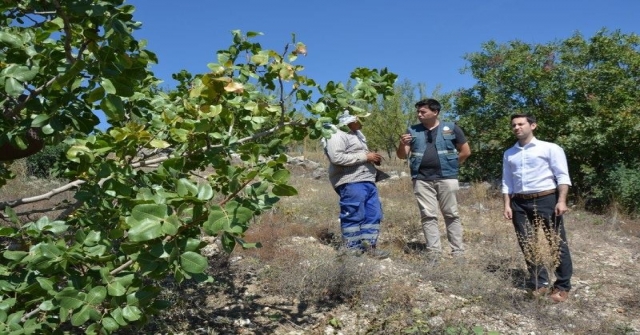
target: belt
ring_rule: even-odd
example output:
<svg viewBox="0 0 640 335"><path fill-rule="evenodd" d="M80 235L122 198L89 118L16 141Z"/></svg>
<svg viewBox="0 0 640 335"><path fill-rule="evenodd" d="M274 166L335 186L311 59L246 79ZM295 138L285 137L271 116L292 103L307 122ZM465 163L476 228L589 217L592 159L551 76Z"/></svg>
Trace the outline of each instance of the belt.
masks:
<svg viewBox="0 0 640 335"><path fill-rule="evenodd" d="M552 190L548 190L535 193L525 194L513 194L513 198L524 199L532 199L549 195L556 193L556 189L550 189Z"/></svg>

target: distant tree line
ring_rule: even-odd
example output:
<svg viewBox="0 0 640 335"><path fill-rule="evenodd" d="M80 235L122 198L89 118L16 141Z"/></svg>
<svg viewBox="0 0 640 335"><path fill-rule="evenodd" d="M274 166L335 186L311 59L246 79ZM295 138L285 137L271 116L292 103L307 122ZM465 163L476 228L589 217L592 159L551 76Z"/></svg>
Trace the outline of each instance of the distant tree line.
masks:
<svg viewBox="0 0 640 335"><path fill-rule="evenodd" d="M540 139L557 143L565 149L573 182L572 197L591 211L604 211L615 203L629 213L637 213L640 201L640 35L601 30L588 40L578 33L567 39L543 44L528 44L517 40L501 44L491 41L484 43L481 51L468 54L465 59L469 62L464 71L471 73L477 82L474 86L453 92L440 93L437 89L427 95L424 84L413 84L407 81L395 84L396 97L368 107L374 114L365 120L364 131L371 148L384 152L391 158L400 135L408 124L417 122L413 105L418 100L428 96L438 98L444 105L442 118L456 121L464 129L474 153L461 169L462 179L469 181L495 181L501 178L501 161L504 150L516 142L510 129L510 115L517 113L531 113L537 117L539 124L535 135Z"/></svg>

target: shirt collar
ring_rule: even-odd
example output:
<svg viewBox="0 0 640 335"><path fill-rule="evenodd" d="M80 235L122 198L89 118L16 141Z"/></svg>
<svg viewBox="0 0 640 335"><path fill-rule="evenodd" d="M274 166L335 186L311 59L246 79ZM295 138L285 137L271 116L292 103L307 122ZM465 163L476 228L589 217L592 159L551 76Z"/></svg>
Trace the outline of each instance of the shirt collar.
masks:
<svg viewBox="0 0 640 335"><path fill-rule="evenodd" d="M514 146L517 148L523 148L531 146L536 146L538 144L539 140L535 137L533 137L531 141L527 144L524 147L520 146L519 142L516 142Z"/></svg>

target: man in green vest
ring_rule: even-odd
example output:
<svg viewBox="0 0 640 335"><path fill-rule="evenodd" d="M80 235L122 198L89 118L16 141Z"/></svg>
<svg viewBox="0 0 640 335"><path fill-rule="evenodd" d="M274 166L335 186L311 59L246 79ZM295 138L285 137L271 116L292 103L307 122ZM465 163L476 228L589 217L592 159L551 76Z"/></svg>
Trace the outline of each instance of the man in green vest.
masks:
<svg viewBox="0 0 640 335"><path fill-rule="evenodd" d="M425 235L427 250L434 261L438 259L442 252L438 222L438 210L442 213L446 226L447 236L453 256L460 256L464 255L463 232L457 207L458 175L458 168L472 153L462 130L452 122L440 122L438 118L442 106L436 99L424 99L415 104L417 115L420 123L410 126L402 136L396 152L398 159L409 159L410 169L414 192L420 212L423 231Z"/></svg>

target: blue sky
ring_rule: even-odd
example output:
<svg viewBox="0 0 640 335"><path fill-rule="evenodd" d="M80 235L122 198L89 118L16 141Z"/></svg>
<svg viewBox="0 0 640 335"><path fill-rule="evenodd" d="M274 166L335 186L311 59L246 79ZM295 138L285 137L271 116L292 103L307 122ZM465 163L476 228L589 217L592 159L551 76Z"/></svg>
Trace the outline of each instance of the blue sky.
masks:
<svg viewBox="0 0 640 335"><path fill-rule="evenodd" d="M467 64L463 58L466 53L480 51L482 43L491 40L506 42L517 39L529 43L545 43L568 38L577 32L588 38L603 27L611 31L619 29L624 33L640 33L640 1L636 0L464 0L398 0L394 1L372 0L277 1L155 0L125 0L136 7L134 19L143 22L142 28L135 33L136 38L148 40L148 48L158 55L159 63L152 68L158 78L165 80L167 89L176 86L170 75L184 68L194 74L208 72L207 64L215 61L215 51L230 46L232 30L257 31L265 34L254 40L264 47L281 52L295 32L297 41L307 44L308 54L295 63L305 65L304 74L323 84L330 80L345 82L355 67L386 68L399 75L399 80L409 79L413 84L424 83L430 93L438 84L444 92L472 86L475 80L468 74L461 74L460 70Z"/></svg>

